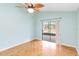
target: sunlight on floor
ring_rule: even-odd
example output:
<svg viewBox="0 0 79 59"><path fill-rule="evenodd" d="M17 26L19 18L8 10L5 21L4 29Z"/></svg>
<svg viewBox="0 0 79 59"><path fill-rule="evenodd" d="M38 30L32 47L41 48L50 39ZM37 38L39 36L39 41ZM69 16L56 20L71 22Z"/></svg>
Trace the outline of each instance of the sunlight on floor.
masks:
<svg viewBox="0 0 79 59"><path fill-rule="evenodd" d="M48 48L50 49L51 48L56 49L56 43L49 42L45 41L42 41L43 48ZM50 48L49 48L49 47L50 47Z"/></svg>

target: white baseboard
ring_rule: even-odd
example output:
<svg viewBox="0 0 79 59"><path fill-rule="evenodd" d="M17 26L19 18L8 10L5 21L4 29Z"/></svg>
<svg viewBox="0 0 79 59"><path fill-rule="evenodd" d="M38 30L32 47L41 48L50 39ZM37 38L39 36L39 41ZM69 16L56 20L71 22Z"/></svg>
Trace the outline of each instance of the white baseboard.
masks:
<svg viewBox="0 0 79 59"><path fill-rule="evenodd" d="M60 44L63 45L70 47L76 48L76 46L71 45L63 43Z"/></svg>
<svg viewBox="0 0 79 59"><path fill-rule="evenodd" d="M29 42L35 39L30 39L32 40L29 40L16 44L12 46L6 48L0 49L0 53L1 52L8 49L15 47L24 43Z"/></svg>
<svg viewBox="0 0 79 59"><path fill-rule="evenodd" d="M37 40L41 40L43 39L34 38Z"/></svg>

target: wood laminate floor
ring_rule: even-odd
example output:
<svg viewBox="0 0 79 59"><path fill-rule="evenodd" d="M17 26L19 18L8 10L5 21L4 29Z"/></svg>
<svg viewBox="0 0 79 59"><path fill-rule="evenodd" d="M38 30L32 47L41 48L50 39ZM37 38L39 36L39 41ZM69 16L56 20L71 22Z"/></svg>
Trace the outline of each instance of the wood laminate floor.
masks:
<svg viewBox="0 0 79 59"><path fill-rule="evenodd" d="M57 45L54 43L49 42L40 40L35 40L31 41L27 43L22 44L18 46L8 49L4 51L0 52L0 56L77 56L78 55L76 49L74 48L61 45Z"/></svg>

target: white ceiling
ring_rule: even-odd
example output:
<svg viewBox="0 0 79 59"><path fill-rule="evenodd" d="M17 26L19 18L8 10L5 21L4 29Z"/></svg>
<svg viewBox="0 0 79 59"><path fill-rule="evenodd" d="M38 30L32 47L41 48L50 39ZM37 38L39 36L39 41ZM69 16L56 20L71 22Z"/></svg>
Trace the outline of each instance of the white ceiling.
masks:
<svg viewBox="0 0 79 59"><path fill-rule="evenodd" d="M44 6L41 11L77 11L78 8L79 10L79 3L44 3Z"/></svg>

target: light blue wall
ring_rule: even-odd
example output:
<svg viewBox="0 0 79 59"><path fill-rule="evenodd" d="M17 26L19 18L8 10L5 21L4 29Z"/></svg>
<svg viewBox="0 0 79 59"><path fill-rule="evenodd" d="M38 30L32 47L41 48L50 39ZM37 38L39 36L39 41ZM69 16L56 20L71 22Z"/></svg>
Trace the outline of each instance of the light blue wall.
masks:
<svg viewBox="0 0 79 59"><path fill-rule="evenodd" d="M32 14L26 13L28 12L24 9L22 8L18 8L17 9L16 4L11 4L13 3L9 4L0 4L0 49L3 49L11 46L16 44L24 42L28 40L30 40L34 38L34 21L32 16L34 15Z"/></svg>
<svg viewBox="0 0 79 59"><path fill-rule="evenodd" d="M77 50L79 54L79 9L77 12L77 16L78 22L77 20L78 28L78 33L77 31L78 36L77 39L78 37L77 44Z"/></svg>
<svg viewBox="0 0 79 59"><path fill-rule="evenodd" d="M33 25L33 29L34 35L33 33L33 38L36 39L36 27L38 18L36 13L33 13L32 17L33 21L32 19Z"/></svg>
<svg viewBox="0 0 79 59"><path fill-rule="evenodd" d="M62 17L61 21L60 22L60 35L61 33L60 40L61 42L67 44L75 46L77 45L76 42L77 44L76 40L77 42L77 18L76 14L77 16L76 12L43 12L38 14L38 18L36 27L37 29L36 34L36 38L41 39L42 39L41 30L42 30L41 25L42 27L41 22L40 20L44 18L45 19L49 19L53 18Z"/></svg>

